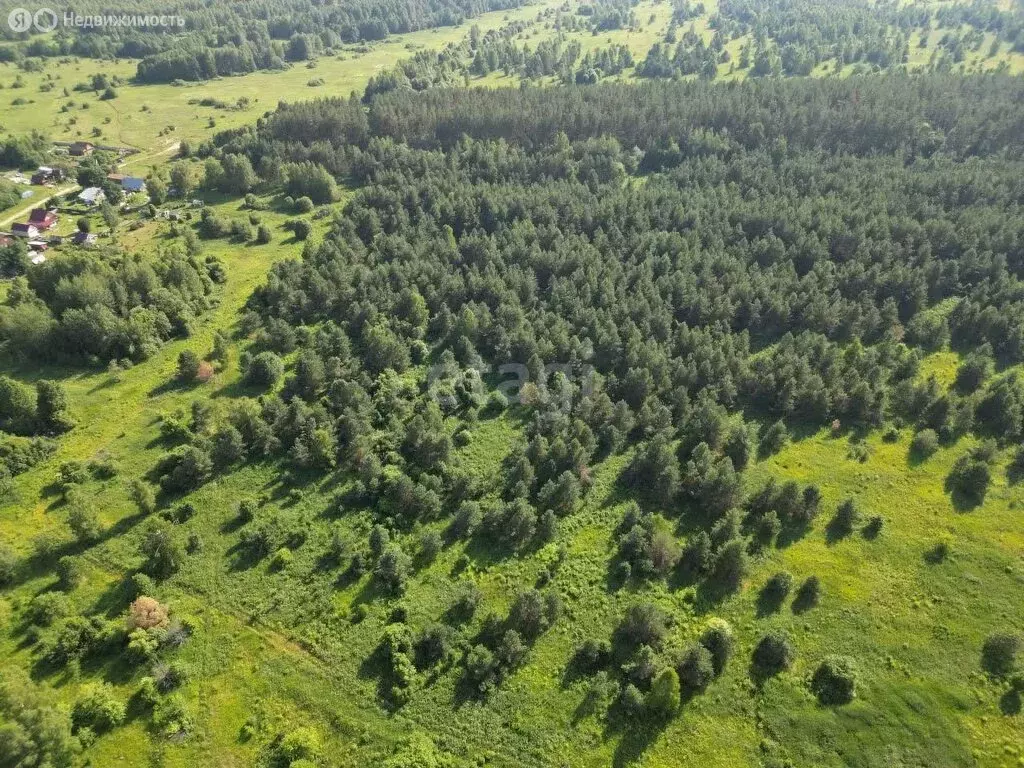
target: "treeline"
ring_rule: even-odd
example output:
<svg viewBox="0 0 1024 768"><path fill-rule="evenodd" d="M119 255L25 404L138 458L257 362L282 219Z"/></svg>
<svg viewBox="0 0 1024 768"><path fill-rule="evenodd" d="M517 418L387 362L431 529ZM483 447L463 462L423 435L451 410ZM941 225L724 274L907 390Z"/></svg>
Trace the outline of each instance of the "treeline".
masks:
<svg viewBox="0 0 1024 768"><path fill-rule="evenodd" d="M181 0L160 9L160 16L180 16L185 24L147 29L127 26L104 26L76 29L60 28L53 37L31 39L16 48L8 48L7 59L23 56L80 56L96 58L142 58L137 76L141 82L169 82L176 79L195 80L274 67L286 60L304 60L343 44L379 40L395 34L435 27L456 25L485 12L512 9L522 5L522 0L358 0L338 5L326 5L306 0L285 3L280 0L270 0L214 7L198 0ZM112 13L105 5L88 3L71 8L56 6L53 10L86 16ZM115 15L154 15L153 7L136 1L118 7ZM9 40L24 39L5 27L1 34Z"/></svg>
<svg viewBox="0 0 1024 768"><path fill-rule="evenodd" d="M248 154L254 166L285 160L312 160L339 175L357 172L360 154L372 137L389 138L421 148L450 148L467 135L484 140L501 140L526 147L548 144L563 132L572 141L613 136L621 146L647 151L671 145L707 142L745 149L783 144L792 149L818 149L861 156L897 154L909 159L939 154L955 157L1022 152L1024 141L1014 107L1024 96L1024 85L1018 77L990 76L969 78L938 75L915 77L894 74L879 78L809 79L748 83L741 89L700 82L653 82L636 85L606 84L599 88L437 89L418 95L392 93L377 96L367 111L356 100L330 99L284 105L259 125L222 133L205 150Z"/></svg>
<svg viewBox="0 0 1024 768"><path fill-rule="evenodd" d="M643 154L634 161L643 172L671 167L696 155L721 154L726 158L737 150L769 146L807 150L826 149L859 155L892 154L906 159L1021 151L1024 141L1006 104L1017 104L1024 88L1019 79L997 76L974 78L890 75L883 78L811 79L748 83L741 89L702 82L646 82L639 85L604 85L598 88L464 90L434 89L415 97L402 91L375 95L368 110L356 99L324 99L283 106L254 126L222 132L197 151L202 155L245 155L263 183L275 184L307 175L326 193L313 199L324 203L333 198L327 176L350 177L359 184L373 178L379 167L364 153L373 139L388 138L425 148L452 147L466 134L527 147L549 143L563 131L570 141L582 141L604 135ZM296 183L291 195L315 195ZM288 172L294 164L302 164L303 172Z"/></svg>
<svg viewBox="0 0 1024 768"><path fill-rule="evenodd" d="M363 101L367 103L379 94L405 90L421 91L429 88L466 85L475 77L484 77L496 71L525 80L536 80L547 77L556 77L563 83L593 84L605 76L617 75L634 64L628 45L612 45L590 51L581 59L581 45L576 41L566 42L562 36L541 40L534 49L527 44L519 45L513 40L525 27L520 23L513 23L499 30L494 30L482 35L475 26L467 39L458 45L452 44L437 52L420 51L391 70L372 77L364 90Z"/></svg>

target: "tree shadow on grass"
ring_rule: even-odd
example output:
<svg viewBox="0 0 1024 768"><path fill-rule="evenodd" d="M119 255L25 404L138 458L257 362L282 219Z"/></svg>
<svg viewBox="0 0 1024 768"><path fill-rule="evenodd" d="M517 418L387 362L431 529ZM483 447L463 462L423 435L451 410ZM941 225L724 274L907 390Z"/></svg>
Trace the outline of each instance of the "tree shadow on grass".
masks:
<svg viewBox="0 0 1024 768"><path fill-rule="evenodd" d="M960 486L952 473L946 477L944 484L944 489L950 496L951 503L956 511L962 513L969 512L983 504L987 493L987 487L978 492L965 492Z"/></svg>
<svg viewBox="0 0 1024 768"><path fill-rule="evenodd" d="M376 681L376 695L381 706L392 712L396 711L401 708L403 702L398 702L392 694L397 682L393 674L384 645L382 643L377 645L369 655L361 662L357 672L359 679Z"/></svg>
<svg viewBox="0 0 1024 768"><path fill-rule="evenodd" d="M698 616L711 612L721 605L724 601L736 594L739 589L739 585L727 585L719 584L710 578L706 578L697 585L693 606L694 611Z"/></svg>
<svg viewBox="0 0 1024 768"><path fill-rule="evenodd" d="M812 526L810 521L801 520L782 524L784 525L776 538L775 546L779 549L785 549L804 538L811 530Z"/></svg>
<svg viewBox="0 0 1024 768"><path fill-rule="evenodd" d="M828 546L832 546L853 534L854 529L847 523L842 522L838 517L834 517L825 527L825 541Z"/></svg>
<svg viewBox="0 0 1024 768"><path fill-rule="evenodd" d="M259 550L253 546L248 545L244 542L239 541L233 544L225 550L225 556L230 559L229 572L235 573L243 571L250 570L255 567L268 556L268 553Z"/></svg>
<svg viewBox="0 0 1024 768"><path fill-rule="evenodd" d="M756 618L764 618L779 612L782 608L786 600L787 593L781 592L777 590L773 590L766 586L759 592L756 602Z"/></svg>
<svg viewBox="0 0 1024 768"><path fill-rule="evenodd" d="M791 611L796 615L801 615L807 613L818 605L820 598L817 596L799 589L791 605Z"/></svg>
<svg viewBox="0 0 1024 768"><path fill-rule="evenodd" d="M150 390L147 394L148 397L157 397L165 394L186 392L196 389L201 385L199 381L191 382L182 382L176 378L172 378L158 385Z"/></svg>
<svg viewBox="0 0 1024 768"><path fill-rule="evenodd" d="M91 615L101 613L109 619L124 614L135 596L130 574L124 578L114 582L96 598L89 613Z"/></svg>
<svg viewBox="0 0 1024 768"><path fill-rule="evenodd" d="M1010 485L1016 485L1024 481L1024 464L1019 464L1015 461L1007 467L1006 473L1007 481Z"/></svg>
<svg viewBox="0 0 1024 768"><path fill-rule="evenodd" d="M608 723L604 733L606 739L621 735L613 756L612 767L621 768L637 763L661 734L668 722L654 722L629 716L614 704L609 714Z"/></svg>
<svg viewBox="0 0 1024 768"><path fill-rule="evenodd" d="M1016 687L1012 687L1001 696L999 704L1002 714L1009 716L1014 716L1020 714L1022 710L1022 696L1020 691Z"/></svg>

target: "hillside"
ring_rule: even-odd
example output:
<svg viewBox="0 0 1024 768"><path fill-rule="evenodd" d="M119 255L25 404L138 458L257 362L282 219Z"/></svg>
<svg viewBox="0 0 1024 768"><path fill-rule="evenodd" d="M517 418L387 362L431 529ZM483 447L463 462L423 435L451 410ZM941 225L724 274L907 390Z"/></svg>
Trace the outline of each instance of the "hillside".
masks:
<svg viewBox="0 0 1024 768"><path fill-rule="evenodd" d="M30 84L103 74L116 95L41 89L36 110L10 110L7 156L67 168L68 183L102 188L109 199L96 205L55 194L56 237L44 252L0 244L0 766L435 766L1009 766L1024 762L1023 657L1024 297L1024 99L1019 8L982 4L769 3L536 5L427 2L359 5L388 30L296 2L293 19L326 24L319 36L238 7L160 40L113 33L30 38L5 44ZM179 84L133 81L143 41L166 59L216 37L224 48L283 53L288 65ZM118 115L95 136L140 150L122 160L99 148L79 158L53 151L110 108ZM79 124L65 122L67 100L90 102ZM123 194L125 173L145 175L145 193ZM926 26L938 55L911 53ZM714 50L716 72L689 71ZM296 59L297 35L315 54ZM245 44L220 32L248 28Z"/></svg>

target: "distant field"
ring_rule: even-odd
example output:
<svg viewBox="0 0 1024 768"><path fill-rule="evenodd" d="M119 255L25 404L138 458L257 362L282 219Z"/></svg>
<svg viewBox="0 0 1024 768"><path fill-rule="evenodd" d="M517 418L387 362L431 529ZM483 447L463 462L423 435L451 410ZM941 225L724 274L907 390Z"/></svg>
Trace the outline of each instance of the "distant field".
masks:
<svg viewBox="0 0 1024 768"><path fill-rule="evenodd" d="M299 63L282 72L262 72L198 83L136 86L129 82L137 70L135 61L108 62L85 59L47 60L43 73L23 73L11 64L0 64L0 104L20 98L29 102L8 108L0 119L0 129L12 133L39 129L56 140L84 139L139 148L144 151L128 160L127 167L140 171L165 161L180 140L199 142L221 130L251 123L280 102L361 93L369 78L422 48L439 49L448 43L462 41L474 23L484 32L518 19L532 19L563 6L555 0L546 0L511 12L489 13L458 26L394 36L385 42L371 44L365 53L350 45L333 56L322 56L311 66ZM672 13L671 4L654 0L644 0L633 8L638 27L598 33L563 32L566 41L578 40L584 53L613 44L626 44L639 64L653 44L664 41ZM997 56L988 56L993 36L987 34L983 45L967 53L960 67L964 72L991 71L1004 62L1014 74L1024 72L1024 54L1012 52L1005 42ZM98 72L123 78L116 100L102 101L92 92L76 93L73 88ZM920 33L911 36L908 67L912 70L928 65L943 31L932 31L924 48L919 47ZM752 42L749 36L727 43L732 62L719 64L718 76L726 81L746 78L748 71L735 69L742 45ZM556 34L549 16L517 37L517 43L533 47ZM707 1L704 14L679 26L680 33L692 28L708 43L715 32L708 23L718 6ZM518 79L494 73L472 84L504 86L517 84ZM249 100L242 110L199 105L203 99L214 99L233 107L240 98ZM826 60L814 69L816 77L835 73L835 62ZM44 93L38 89L47 80L55 87ZM843 69L843 75L859 70L852 64ZM24 87L10 87L19 75ZM312 79L322 79L324 84L311 88ZM64 112L60 111L70 101L75 105Z"/></svg>
<svg viewBox="0 0 1024 768"><path fill-rule="evenodd" d="M520 18L531 18L546 8L559 6L554 0L547 0L514 11L488 13L458 26L394 36L385 42L372 44L367 54L344 49L332 57L320 57L312 68L297 63L284 72L265 72L184 85L119 85L117 99L102 101L93 92L77 93L72 89L100 72L127 80L136 73L135 61L106 62L81 58L64 63L48 59L43 73L26 73L9 64L0 64L0 105L5 105L0 126L8 134L40 129L55 140L85 140L135 147L145 151L131 160L128 167L140 169L167 159L160 154L182 139L198 143L217 131L253 123L260 115L277 107L278 102L333 96L348 97L353 90L360 94L371 76L395 63L419 47L439 48L464 38L474 23L484 31ZM249 106L241 111L199 106L198 101L208 98L234 104L241 98L249 99ZM52 77L56 87L46 93L38 91L45 78ZM311 88L308 84L313 78L323 78L324 85ZM70 98L76 105L65 113L59 110ZM17 97L30 100L22 106L8 106ZM19 75L24 83L23 88L9 88ZM99 137L92 136L94 127L103 131ZM65 87L71 95L62 95Z"/></svg>

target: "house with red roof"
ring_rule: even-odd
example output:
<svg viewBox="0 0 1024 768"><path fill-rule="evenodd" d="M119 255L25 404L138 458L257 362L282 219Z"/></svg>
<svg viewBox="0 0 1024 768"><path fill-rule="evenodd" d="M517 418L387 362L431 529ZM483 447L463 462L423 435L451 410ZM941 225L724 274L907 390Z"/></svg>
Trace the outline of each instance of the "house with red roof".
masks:
<svg viewBox="0 0 1024 768"><path fill-rule="evenodd" d="M29 219L29 223L37 227L38 230L43 231L50 229L57 223L58 219L56 212L40 208L36 208L31 211Z"/></svg>

